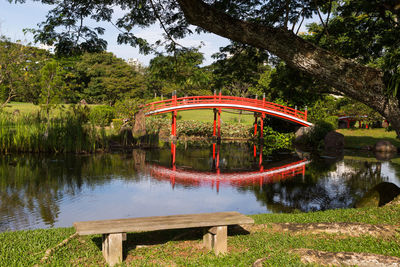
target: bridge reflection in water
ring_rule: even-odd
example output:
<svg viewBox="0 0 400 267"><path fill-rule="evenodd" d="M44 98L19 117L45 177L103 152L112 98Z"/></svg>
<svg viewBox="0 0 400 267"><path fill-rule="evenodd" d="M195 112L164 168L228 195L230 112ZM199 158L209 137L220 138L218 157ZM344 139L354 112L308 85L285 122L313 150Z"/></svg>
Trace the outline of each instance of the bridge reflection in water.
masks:
<svg viewBox="0 0 400 267"><path fill-rule="evenodd" d="M150 173L153 178L160 180L169 180L173 189L177 183L178 184L190 186L208 186L215 187L218 193L220 189L220 185L241 186L254 185L258 184L262 188L263 184L274 183L286 179L294 177L298 175L302 175L304 180L305 171L305 167L310 161L303 159L298 161L287 163L283 163L280 165L264 169L263 162L263 147L259 146L259 153L257 153L257 148L255 144L253 148L254 154L254 161L258 169L257 171L239 172L227 173L221 172L220 163L220 143L212 143L212 172L203 172L191 170L180 169L176 167L176 146L172 141L171 146L171 166L170 168L153 164L146 164L146 170Z"/></svg>

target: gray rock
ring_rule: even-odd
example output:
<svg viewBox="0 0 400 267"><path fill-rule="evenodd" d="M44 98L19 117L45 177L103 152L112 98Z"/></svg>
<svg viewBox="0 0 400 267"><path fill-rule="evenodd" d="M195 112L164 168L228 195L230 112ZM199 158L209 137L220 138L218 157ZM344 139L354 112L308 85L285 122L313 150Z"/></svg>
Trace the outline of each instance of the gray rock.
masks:
<svg viewBox="0 0 400 267"><path fill-rule="evenodd" d="M307 137L311 132L313 128L313 126L309 127L300 127L295 133L295 143L298 144L304 143Z"/></svg>
<svg viewBox="0 0 400 267"><path fill-rule="evenodd" d="M397 148L392 144L388 141L384 140L380 140L374 145L373 150L373 151L378 152L397 152Z"/></svg>
<svg viewBox="0 0 400 267"><path fill-rule="evenodd" d="M344 135L339 133L335 131L330 131L332 132L328 132L324 138L324 147L325 151L334 151L343 150L344 146Z"/></svg>

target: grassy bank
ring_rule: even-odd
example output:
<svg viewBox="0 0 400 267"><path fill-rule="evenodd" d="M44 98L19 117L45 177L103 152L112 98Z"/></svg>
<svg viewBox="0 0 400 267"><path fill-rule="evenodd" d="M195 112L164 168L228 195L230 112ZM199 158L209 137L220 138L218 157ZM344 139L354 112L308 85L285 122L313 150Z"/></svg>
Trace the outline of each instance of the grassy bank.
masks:
<svg viewBox="0 0 400 267"><path fill-rule="evenodd" d="M180 230L137 233L128 234L128 241L124 244L126 257L123 265L134 266L154 265L161 266L251 266L257 259L267 258L263 265L274 266L303 266L299 257L289 251L293 249L304 248L335 252L347 251L372 253L400 257L400 232L392 238L380 238L369 235L352 236L322 233L309 235L278 231L257 231L250 234L231 229L228 239L229 254L218 257L202 248L201 231ZM65 245L55 249L48 259L41 262L42 257L48 248L54 247L75 232L73 228L59 228L45 230L23 231L0 233L0 261L4 266L51 265L105 265L101 252L101 237L97 235L74 238ZM292 214L261 214L252 216L257 224L282 223L294 223L352 222L372 224L390 224L399 226L400 218L400 205L391 205L380 208L335 210L320 212Z"/></svg>
<svg viewBox="0 0 400 267"><path fill-rule="evenodd" d="M0 152L4 153L17 152L74 152L78 153L85 152L93 152L100 148L106 148L106 135L104 129L98 129L92 125L84 124L81 114L68 111L64 114L50 119L45 118L39 114L34 115L30 114L26 115L13 115L5 113L0 114Z"/></svg>
<svg viewBox="0 0 400 267"><path fill-rule="evenodd" d="M389 132L384 129L342 129L336 130L345 136L345 148L352 149L359 149L363 148L367 146L373 146L377 141L382 140L386 140L391 142L394 146L400 147L400 139L397 139L395 131L391 131Z"/></svg>

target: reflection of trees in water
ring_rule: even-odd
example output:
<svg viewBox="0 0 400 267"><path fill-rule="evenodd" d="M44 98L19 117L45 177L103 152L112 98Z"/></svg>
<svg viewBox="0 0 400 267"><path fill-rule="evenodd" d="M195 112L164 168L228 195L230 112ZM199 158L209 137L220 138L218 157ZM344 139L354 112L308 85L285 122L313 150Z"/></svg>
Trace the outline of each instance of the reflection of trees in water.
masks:
<svg viewBox="0 0 400 267"><path fill-rule="evenodd" d="M376 185L387 180L386 178L381 175L381 162L375 163L355 161L347 161L336 163L329 163L319 160L312 163L307 166L306 174L304 178L300 177L265 185L261 188L246 188L253 190L257 200L265 204L271 210L276 212L291 209L297 209L303 211L310 211L352 207L356 201L362 197L367 192Z"/></svg>
<svg viewBox="0 0 400 267"><path fill-rule="evenodd" d="M104 154L106 155L87 156L65 155L49 157L45 157L34 155L8 155L0 158L0 231L8 229L18 229L25 225L29 225L29 221L42 221L47 225L52 226L57 220L59 212L59 203L66 194L72 196L77 194L81 191L83 186L91 188L108 182L115 177L122 179L133 180L138 179L134 172L135 163L131 155L120 155Z"/></svg>

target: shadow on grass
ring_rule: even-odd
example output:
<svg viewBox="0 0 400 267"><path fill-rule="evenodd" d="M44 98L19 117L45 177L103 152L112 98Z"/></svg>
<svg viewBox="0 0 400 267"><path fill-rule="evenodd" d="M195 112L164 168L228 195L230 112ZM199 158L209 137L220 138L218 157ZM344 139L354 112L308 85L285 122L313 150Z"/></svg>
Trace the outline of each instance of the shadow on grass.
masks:
<svg viewBox="0 0 400 267"><path fill-rule="evenodd" d="M181 229L165 230L154 231L135 233L127 233L127 240L123 242L123 257L125 261L128 251L136 249L139 246L150 246L164 244L170 241L188 241L201 240L203 237L203 228L189 228L185 229ZM244 235L251 234L246 230L238 225L228 226L228 236ZM102 249L102 236L96 236L91 239L101 251Z"/></svg>

